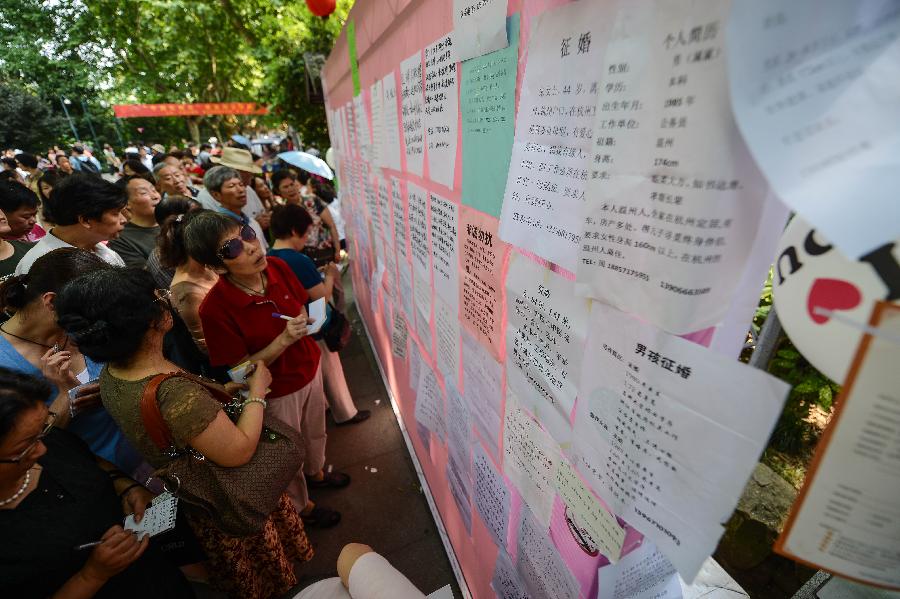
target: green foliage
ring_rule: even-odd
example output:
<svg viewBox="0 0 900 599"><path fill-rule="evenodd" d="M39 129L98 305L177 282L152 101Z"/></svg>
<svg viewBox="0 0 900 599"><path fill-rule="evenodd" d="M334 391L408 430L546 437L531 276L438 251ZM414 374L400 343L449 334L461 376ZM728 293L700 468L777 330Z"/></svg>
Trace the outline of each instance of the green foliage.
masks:
<svg viewBox="0 0 900 599"><path fill-rule="evenodd" d="M124 103L251 101L270 104L270 116L171 117L123 120L120 125L125 143L135 138L177 144L186 138L226 137L238 129L248 131L267 126L293 125L307 144L327 145L325 111L320 98L308 99L304 54L328 54L352 4L352 0L339 0L336 13L324 20L311 14L302 0L77 0L70 2L49 2L45 0L19 0L0 4L0 82L22 89L43 101L51 113L62 117L60 98L71 99L70 112L81 138L90 139L89 121L94 126L99 143L119 143L109 104ZM56 134L57 142L72 136L65 121Z"/></svg>
<svg viewBox="0 0 900 599"><path fill-rule="evenodd" d="M62 119L53 113L41 99L23 89L0 83L0 148L19 148L27 150L46 149L59 141L61 133L65 132L66 124Z"/></svg>
<svg viewBox="0 0 900 599"><path fill-rule="evenodd" d="M810 410L817 406L827 413L831 411L834 401L840 390L840 386L826 377L809 363L796 348L786 335L782 334L777 343L775 354L768 366L768 372L793 386L770 442L770 448L796 455L804 454L816 441L820 432L819 428L809 420ZM772 271L767 278L753 322L754 332L758 334L772 307Z"/></svg>

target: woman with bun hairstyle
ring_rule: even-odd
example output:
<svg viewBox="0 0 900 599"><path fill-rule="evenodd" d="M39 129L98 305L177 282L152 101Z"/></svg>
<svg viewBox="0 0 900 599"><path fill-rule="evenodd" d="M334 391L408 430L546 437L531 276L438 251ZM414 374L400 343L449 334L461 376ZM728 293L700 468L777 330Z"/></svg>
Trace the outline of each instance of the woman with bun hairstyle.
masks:
<svg viewBox="0 0 900 599"><path fill-rule="evenodd" d="M163 338L174 322L167 290L157 288L152 276L142 269L100 269L72 280L58 296L56 303L60 325L77 341L84 354L106 364L99 379L103 402L124 433L154 468L162 467L173 459L154 444L145 429L139 406L146 387L157 374L181 372L178 366L166 359L162 351ZM179 503L198 541L209 557L210 582L235 597L265 599L280 596L297 583L292 561L309 561L313 552L300 519L287 494L282 494L278 507L269 516L261 532L245 537L232 537L221 531L204 511L185 502ZM186 376L173 376L160 384L156 395L160 411L178 449L190 447L204 455L206 459L222 467L238 467L249 462L256 450L262 429L265 398L272 377L263 361L255 361L255 372L247 379L249 396L236 423L229 418L206 384Z"/></svg>
<svg viewBox="0 0 900 599"><path fill-rule="evenodd" d="M184 230L196 213L192 213L168 218L164 223L158 243L161 264L168 268L174 268L174 274L170 286L172 304L185 324L198 348L208 356L208 351L201 323L199 309L202 302L219 279L219 275L211 268L198 262L188 254L183 237Z"/></svg>
<svg viewBox="0 0 900 599"><path fill-rule="evenodd" d="M56 426L65 427L87 443L93 453L113 463L128 474L134 472L141 463L140 457L125 439L113 420L100 404L99 386L95 383L81 388L71 406L68 390L97 379L102 365L84 356L75 343L57 323L55 305L57 294L64 285L82 273L107 268L107 264L95 254L75 248L61 248L50 252L37 259L29 273L8 278L0 286L0 302L4 311L16 313L0 327L0 366L45 380L54 388L50 408L58 417Z"/></svg>

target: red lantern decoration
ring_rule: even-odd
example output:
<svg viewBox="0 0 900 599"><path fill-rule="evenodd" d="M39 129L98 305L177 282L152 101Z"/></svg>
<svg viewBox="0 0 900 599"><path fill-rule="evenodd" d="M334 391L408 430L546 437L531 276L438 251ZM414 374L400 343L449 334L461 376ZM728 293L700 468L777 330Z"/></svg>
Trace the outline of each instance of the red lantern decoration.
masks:
<svg viewBox="0 0 900 599"><path fill-rule="evenodd" d="M310 11L315 15L321 17L327 17L335 11L336 5L336 0L305 0Z"/></svg>

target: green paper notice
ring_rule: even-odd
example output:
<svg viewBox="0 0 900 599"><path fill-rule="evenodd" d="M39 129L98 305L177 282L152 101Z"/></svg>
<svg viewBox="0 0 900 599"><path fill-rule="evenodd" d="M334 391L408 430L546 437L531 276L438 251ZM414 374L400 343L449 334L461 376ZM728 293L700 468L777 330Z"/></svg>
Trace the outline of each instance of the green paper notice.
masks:
<svg viewBox="0 0 900 599"><path fill-rule="evenodd" d="M462 62L461 104L462 120L462 203L496 217L500 215L510 161L515 127L515 93L518 57L520 21L518 12L507 19L508 47Z"/></svg>
<svg viewBox="0 0 900 599"><path fill-rule="evenodd" d="M351 72L354 92L354 96L358 96L361 88L360 81L356 47L355 30L354 21L347 21L347 41Z"/></svg>

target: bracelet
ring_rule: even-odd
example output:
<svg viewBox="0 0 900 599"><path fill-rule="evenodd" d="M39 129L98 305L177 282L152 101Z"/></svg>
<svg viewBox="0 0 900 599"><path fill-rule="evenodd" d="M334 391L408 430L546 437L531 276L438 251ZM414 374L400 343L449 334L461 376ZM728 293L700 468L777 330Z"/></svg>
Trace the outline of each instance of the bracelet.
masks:
<svg viewBox="0 0 900 599"><path fill-rule="evenodd" d="M248 404L253 403L258 403L262 405L263 409L267 408L267 403L265 399L258 397L250 397L244 401L241 408L245 408Z"/></svg>
<svg viewBox="0 0 900 599"><path fill-rule="evenodd" d="M123 498L131 489L144 486L137 482L134 482L134 483L125 488L123 491L118 494L118 498Z"/></svg>

